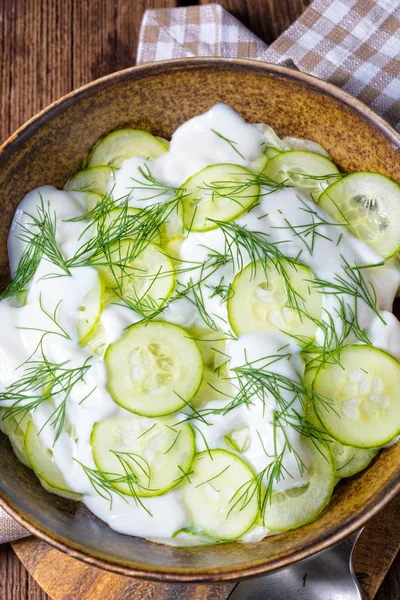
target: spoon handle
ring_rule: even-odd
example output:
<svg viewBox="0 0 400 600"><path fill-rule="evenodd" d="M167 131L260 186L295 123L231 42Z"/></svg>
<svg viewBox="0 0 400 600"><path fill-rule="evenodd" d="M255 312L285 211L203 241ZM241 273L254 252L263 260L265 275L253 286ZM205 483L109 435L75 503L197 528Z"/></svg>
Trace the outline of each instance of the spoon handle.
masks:
<svg viewBox="0 0 400 600"><path fill-rule="evenodd" d="M231 595L228 600L363 600L352 566L352 556L355 544L362 530L327 550L323 551L312 557L270 575L240 582Z"/></svg>

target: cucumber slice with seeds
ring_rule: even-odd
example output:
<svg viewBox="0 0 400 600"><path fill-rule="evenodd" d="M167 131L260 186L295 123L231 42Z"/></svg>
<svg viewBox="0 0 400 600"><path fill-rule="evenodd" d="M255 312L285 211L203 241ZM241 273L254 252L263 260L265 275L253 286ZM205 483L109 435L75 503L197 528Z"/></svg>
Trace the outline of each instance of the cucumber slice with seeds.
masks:
<svg viewBox="0 0 400 600"><path fill-rule="evenodd" d="M317 415L330 435L343 444L363 448L376 448L387 444L400 433L400 404L397 397L400 384L400 365L398 361L381 350L365 345L352 345L344 348L340 354L340 364L332 363L322 365L318 371L313 383L313 389L318 393L330 399L331 403L329 408L317 404Z"/></svg>
<svg viewBox="0 0 400 600"><path fill-rule="evenodd" d="M186 484L182 490L182 498L191 515L193 526L212 538L223 540L232 540L241 537L255 522L258 512L258 503L255 493L244 502L240 501L240 491L242 487L255 477L254 471L241 459L232 453L219 449L215 449L196 454L191 468L190 483Z"/></svg>
<svg viewBox="0 0 400 600"><path fill-rule="evenodd" d="M116 402L131 412L148 417L167 415L185 407L195 395L201 383L203 371L203 362L199 348L187 331L178 326L166 322L152 321L146 324L135 324L128 328L122 338L108 347L105 358L108 375L108 389Z"/></svg>
<svg viewBox="0 0 400 600"><path fill-rule="evenodd" d="M181 482L183 473L188 473L195 454L195 435L189 424L178 424L171 419L151 419L144 417L124 417L111 418L96 424L93 429L91 439L94 459L98 469L111 479L116 479L116 474L123 477L127 472L133 474L132 487L125 483L114 482L114 487L127 495L137 495L143 497L157 496L163 494Z"/></svg>
<svg viewBox="0 0 400 600"><path fill-rule="evenodd" d="M100 166L96 167L91 167L78 172L68 180L65 186L65 190L70 191L91 192L103 195L108 194L109 189L112 185L115 169L107 166Z"/></svg>
<svg viewBox="0 0 400 600"><path fill-rule="evenodd" d="M61 472L55 464L52 457L52 451L46 448L42 442L32 421L30 421L27 428L25 438L25 451L32 468L44 486L52 492L67 498L77 500L81 499L80 495L73 492L68 487Z"/></svg>
<svg viewBox="0 0 400 600"><path fill-rule="evenodd" d="M79 309L79 315L77 319L76 325L80 343L84 344L94 331L99 321L101 313L103 309L104 299L104 286L102 280L98 276L96 283L90 291L86 295Z"/></svg>
<svg viewBox="0 0 400 600"><path fill-rule="evenodd" d="M168 150L168 146L159 138L146 131L126 128L128 129L117 130L111 133L99 141L93 148L88 158L88 167L104 166L103 165L119 168L125 160L135 156L142 157L147 160L157 158L163 154Z"/></svg>
<svg viewBox="0 0 400 600"><path fill-rule="evenodd" d="M337 180L340 175L338 170L334 163L327 158L316 153L307 151L294 151L283 152L272 158L267 163L264 172L264 174L274 181L281 183L285 182L289 185L293 185L302 189L310 193L317 199L326 187ZM327 177L332 174L334 177Z"/></svg>
<svg viewBox="0 0 400 600"><path fill-rule="evenodd" d="M232 164L220 164L209 166L195 174L182 185L183 194L184 224L186 228L195 231L206 231L214 229L218 226L211 220L231 221L244 212L258 200L260 190L259 186L251 183L254 179L254 174L248 169Z"/></svg>
<svg viewBox="0 0 400 600"><path fill-rule="evenodd" d="M400 250L400 186L385 176L375 173L352 173L328 187L319 199L319 205L329 213L336 221L347 223L351 232L358 238L367 243L375 249L377 253L386 258L390 257Z"/></svg>
<svg viewBox="0 0 400 600"><path fill-rule="evenodd" d="M237 335L277 329L286 332L309 338L314 336L317 328L314 322L303 315L295 308L290 308L285 279L272 265L266 274L260 262L246 266L235 278L232 285L233 293L228 300L228 314L231 327ZM283 267L297 296L297 303L301 309L306 309L311 316L317 318L321 317L322 303L321 294L311 289L309 281L313 278L312 272L309 268L299 265L294 267L288 263L281 262Z"/></svg>
<svg viewBox="0 0 400 600"><path fill-rule="evenodd" d="M325 427L322 425L315 412L312 401L307 403L305 414L308 422L317 428L322 436L329 444L333 459L336 478L343 478L352 476L366 468L378 453L378 449L363 449L345 445L334 439L325 431ZM307 388L312 389L312 383L318 371L318 367L306 368L303 383Z"/></svg>
<svg viewBox="0 0 400 600"><path fill-rule="evenodd" d="M299 527L316 519L322 510L329 502L335 483L335 471L333 465L333 460L330 450L325 446L320 445L316 447L308 438L304 438L304 443L307 447L312 457L312 462L308 470L309 481L307 484L282 491L274 491L271 496L271 501L266 504L263 523L268 529L279 531L285 531Z"/></svg>

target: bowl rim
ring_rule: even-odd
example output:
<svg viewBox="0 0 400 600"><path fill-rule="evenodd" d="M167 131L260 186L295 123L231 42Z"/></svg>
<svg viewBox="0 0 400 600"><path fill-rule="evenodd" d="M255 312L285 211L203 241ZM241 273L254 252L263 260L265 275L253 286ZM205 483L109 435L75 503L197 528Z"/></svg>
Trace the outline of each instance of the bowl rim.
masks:
<svg viewBox="0 0 400 600"><path fill-rule="evenodd" d="M290 550L276 558L262 560L251 566L247 565L228 569L203 571L198 569L153 567L148 568L138 568L97 556L91 550L91 555L80 549L78 544L71 543L60 536L52 536L45 530L31 522L14 504L7 501L0 491L0 507L19 524L42 541L71 556L93 566L126 576L149 579L162 582L178 582L189 583L200 582L231 581L271 573L316 554L332 546L358 530L400 492L400 472L398 477L388 483L373 500L363 507L355 517L348 517L336 530L326 532L318 540L294 551ZM359 100L335 85L324 81L314 76L292 68L267 62L247 59L212 57L189 57L148 63L114 72L92 81L71 91L47 106L29 119L4 141L0 147L0 156L17 140L30 132L30 128L51 117L58 107L74 100L92 89L124 80L136 75L156 74L160 71L199 68L207 68L211 66L222 69L235 67L276 74L312 87L319 93L331 97L355 111L380 130L400 149L400 134L382 117Z"/></svg>

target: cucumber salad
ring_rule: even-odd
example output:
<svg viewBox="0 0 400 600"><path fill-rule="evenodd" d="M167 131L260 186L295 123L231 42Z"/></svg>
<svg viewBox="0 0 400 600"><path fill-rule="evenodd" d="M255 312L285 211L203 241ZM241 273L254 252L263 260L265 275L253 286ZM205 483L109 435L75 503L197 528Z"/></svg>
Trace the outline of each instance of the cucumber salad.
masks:
<svg viewBox="0 0 400 600"><path fill-rule="evenodd" d="M278 137L269 125L247 123L227 105L220 104L182 124L168 141L142 130L124 129L110 133L94 146L81 170L72 176L61 191L47 184L28 193L17 208L8 237L11 281L0 296L0 427L7 435L19 460L31 468L48 491L80 502L116 531L174 545L212 544L235 540L249 542L298 527L315 519L329 502L336 483L365 469L381 449L395 441L400 432L400 324L391 309L400 283L400 186L379 173L342 173L322 147L312 141Z"/></svg>

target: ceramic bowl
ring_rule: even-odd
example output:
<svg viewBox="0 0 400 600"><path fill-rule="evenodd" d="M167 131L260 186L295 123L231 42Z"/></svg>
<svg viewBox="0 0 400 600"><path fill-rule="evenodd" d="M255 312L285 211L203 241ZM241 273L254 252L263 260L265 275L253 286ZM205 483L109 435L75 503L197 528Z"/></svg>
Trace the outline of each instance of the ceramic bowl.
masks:
<svg viewBox="0 0 400 600"><path fill-rule="evenodd" d="M28 122L3 145L0 156L1 223L0 228L0 278L5 283L8 277L6 240L14 210L26 192L39 185L48 183L62 188L69 176L79 169L89 150L100 137L117 128L130 127L145 129L167 138L185 120L208 109L217 102L226 102L249 122L269 122L281 136L287 135L312 139L324 146L343 171L377 171L400 182L400 136L386 122L365 106L339 89L310 76L283 67L257 62L206 58L169 61L133 68L107 76L65 96ZM296 530L270 537L254 544L227 543L210 547L178 549L119 534L91 514L82 504L62 499L46 492L31 471L18 462L6 440L1 438L0 481L0 503L6 511L35 535L77 558L119 573L165 581L198 581L227 580L264 573L284 567L328 547L359 528L400 490L400 444L381 452L366 471L338 485L329 505L316 521Z"/></svg>

